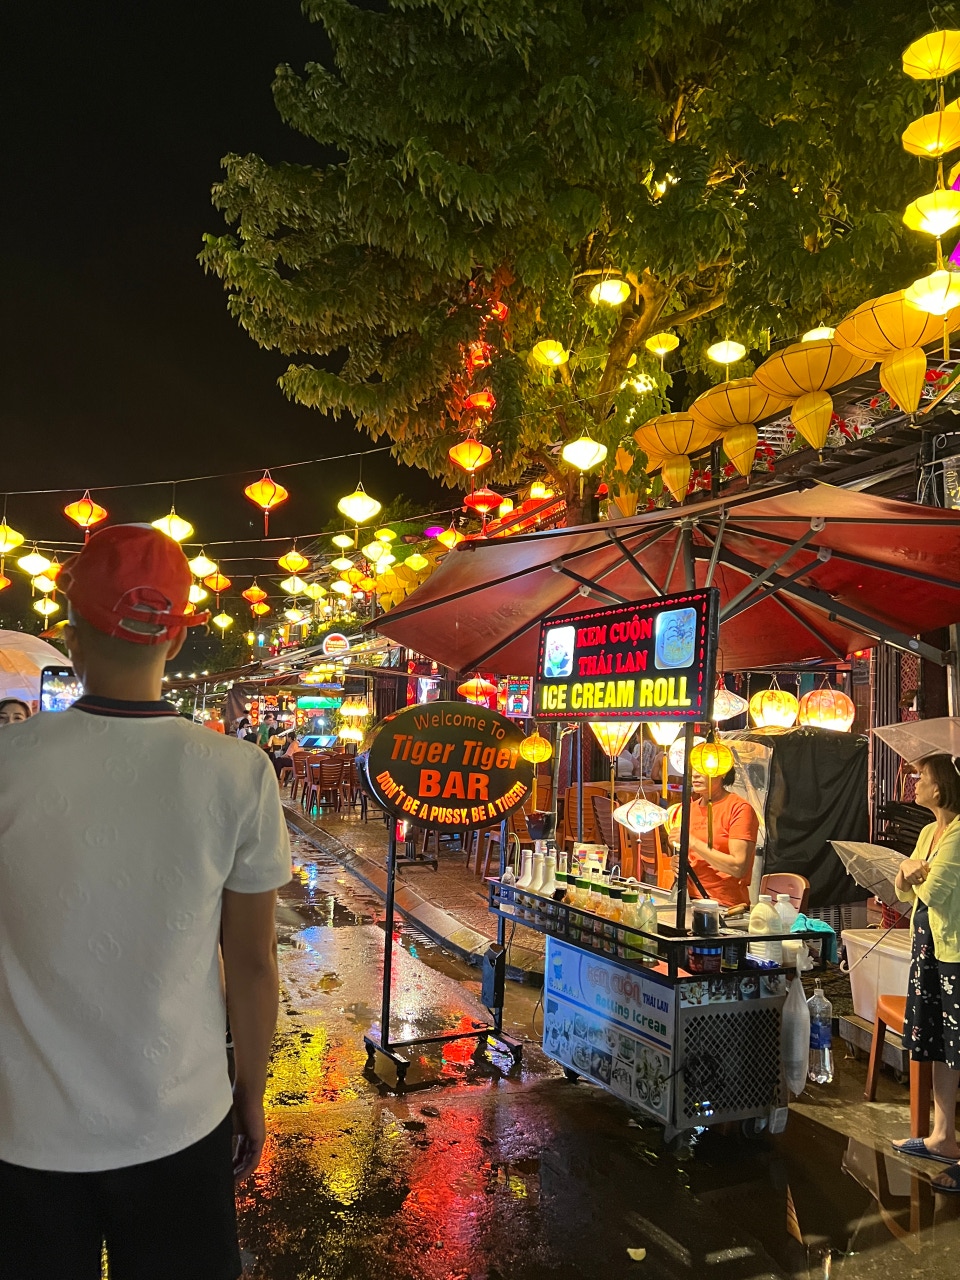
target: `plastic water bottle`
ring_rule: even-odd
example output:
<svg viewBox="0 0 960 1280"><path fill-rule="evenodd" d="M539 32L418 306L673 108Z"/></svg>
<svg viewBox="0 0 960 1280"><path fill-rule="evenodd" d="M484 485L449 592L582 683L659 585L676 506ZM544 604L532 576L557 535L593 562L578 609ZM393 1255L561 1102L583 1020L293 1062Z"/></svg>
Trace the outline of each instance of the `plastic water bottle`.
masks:
<svg viewBox="0 0 960 1280"><path fill-rule="evenodd" d="M808 1077L811 1082L822 1084L831 1083L833 1078L832 1035L832 1005L823 992L820 982L816 981L814 994L807 1002L810 1015L810 1056Z"/></svg>
<svg viewBox="0 0 960 1280"><path fill-rule="evenodd" d="M762 894L753 908L749 918L748 931L750 935L770 936L782 933L782 924L780 916L773 904L771 895ZM760 959L771 960L778 964L782 963L782 945L780 941L767 941L763 942L751 942L749 948L750 954Z"/></svg>

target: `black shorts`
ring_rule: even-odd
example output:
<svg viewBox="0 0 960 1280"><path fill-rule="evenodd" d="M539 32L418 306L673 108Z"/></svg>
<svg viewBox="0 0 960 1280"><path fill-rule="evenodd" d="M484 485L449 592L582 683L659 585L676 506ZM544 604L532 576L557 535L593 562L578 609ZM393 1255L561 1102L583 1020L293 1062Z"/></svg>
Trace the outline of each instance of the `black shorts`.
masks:
<svg viewBox="0 0 960 1280"><path fill-rule="evenodd" d="M232 1122L230 1115L207 1137L180 1152L156 1160L109 1171L76 1173L43 1171L0 1162L0 1274L6 1280L100 1280L102 1243L106 1241L110 1280L237 1280L242 1271L237 1240L232 1160L233 1154Z"/></svg>

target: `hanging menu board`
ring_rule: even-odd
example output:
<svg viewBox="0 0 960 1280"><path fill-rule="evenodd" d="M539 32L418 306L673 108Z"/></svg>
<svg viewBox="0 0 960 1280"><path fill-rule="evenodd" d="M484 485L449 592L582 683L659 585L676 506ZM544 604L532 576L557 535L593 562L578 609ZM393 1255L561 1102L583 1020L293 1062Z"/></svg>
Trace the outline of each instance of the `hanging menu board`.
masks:
<svg viewBox="0 0 960 1280"><path fill-rule="evenodd" d="M719 594L715 587L613 607L542 622L533 715L538 719L563 721L588 720L613 721L621 720L696 721L707 720L715 678L716 646L719 621Z"/></svg>

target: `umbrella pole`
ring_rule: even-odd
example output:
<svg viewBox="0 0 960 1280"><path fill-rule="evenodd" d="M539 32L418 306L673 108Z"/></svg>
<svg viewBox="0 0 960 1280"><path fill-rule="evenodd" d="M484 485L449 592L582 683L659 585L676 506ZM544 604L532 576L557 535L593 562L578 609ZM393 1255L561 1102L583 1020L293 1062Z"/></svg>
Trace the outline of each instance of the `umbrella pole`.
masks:
<svg viewBox="0 0 960 1280"><path fill-rule="evenodd" d="M686 933L687 882L689 868L689 848L691 795L690 778L690 755L694 742L694 724L690 722L684 725L684 742L685 750L684 771L682 785L680 842L677 887L677 903L676 926L677 931L682 934Z"/></svg>

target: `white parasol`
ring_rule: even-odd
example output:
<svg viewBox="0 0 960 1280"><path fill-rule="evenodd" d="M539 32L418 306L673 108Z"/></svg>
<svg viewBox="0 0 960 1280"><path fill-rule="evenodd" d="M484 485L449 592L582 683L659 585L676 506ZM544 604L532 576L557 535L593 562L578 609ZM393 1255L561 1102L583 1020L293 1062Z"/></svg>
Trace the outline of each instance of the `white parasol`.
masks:
<svg viewBox="0 0 960 1280"><path fill-rule="evenodd" d="M905 856L896 850L864 842L833 840L830 842L853 879L889 907L902 907L895 890L894 883L900 865Z"/></svg>
<svg viewBox="0 0 960 1280"><path fill-rule="evenodd" d="M29 703L38 703L40 695L40 673L45 666L64 666L67 660L60 651L37 637L18 631L0 630L0 698L17 698Z"/></svg>
<svg viewBox="0 0 960 1280"><path fill-rule="evenodd" d="M873 729L874 734L895 752L909 762L913 763L935 754L945 754L955 757L960 756L960 717L943 717L885 726Z"/></svg>

